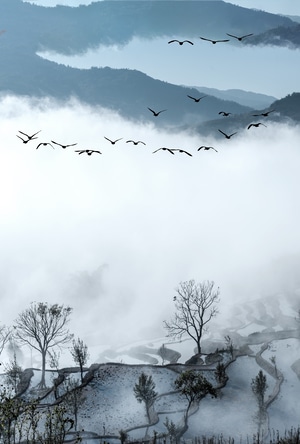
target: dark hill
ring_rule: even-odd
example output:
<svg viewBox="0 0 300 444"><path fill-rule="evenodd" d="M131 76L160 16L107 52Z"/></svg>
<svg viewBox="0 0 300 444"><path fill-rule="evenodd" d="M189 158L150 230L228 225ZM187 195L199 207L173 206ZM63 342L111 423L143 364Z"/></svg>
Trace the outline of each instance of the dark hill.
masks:
<svg viewBox="0 0 300 444"><path fill-rule="evenodd" d="M115 110L130 119L149 120L159 125L175 126L179 124L192 125L217 118L220 110L225 109L237 116L250 112L251 108L243 106L233 101L225 101L210 95L199 104L195 104L186 95L199 96L199 90L170 84L152 78L138 71L125 69L95 68L84 70L71 68L45 60L36 55L36 51L46 48L66 53L77 53L100 43L125 42L134 36L141 36L147 38L179 34L199 37L199 30L209 38L218 29L218 35L222 36L227 32L237 33L250 31L256 33L280 26L290 26L294 23L288 18L235 6L221 1L131 1L102 1L74 8L62 6L47 8L16 0L1 0L0 5L1 28L7 31L0 35L1 70L0 75L0 92L39 97L48 96L63 100L73 97L93 105L99 105ZM157 119L153 118L147 107L157 110L168 109Z"/></svg>
<svg viewBox="0 0 300 444"><path fill-rule="evenodd" d="M181 34L191 37L199 37L199 32L208 36L215 36L217 30L217 37L223 37L226 32L237 33L252 32L256 34L281 26L290 27L294 22L286 17L255 10L239 7L219 0L213 1L129 1L104 1L92 3L87 6L72 7L60 6L53 8L42 7L28 3L24 3L20 0L1 0L0 7L1 27L7 31L6 37L14 42L14 46L25 45L36 51L46 48L64 53L77 53L100 44L117 43L125 43L134 36L149 38L160 36L169 36Z"/></svg>

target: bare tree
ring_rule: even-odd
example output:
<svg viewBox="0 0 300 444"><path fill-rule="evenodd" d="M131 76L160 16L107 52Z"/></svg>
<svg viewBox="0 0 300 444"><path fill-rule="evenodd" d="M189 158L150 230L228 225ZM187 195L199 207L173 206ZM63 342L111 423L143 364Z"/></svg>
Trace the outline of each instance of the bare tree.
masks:
<svg viewBox="0 0 300 444"><path fill-rule="evenodd" d="M86 364L89 357L88 348L83 342L84 341L79 338L77 340L73 339L72 346L71 350L70 351L72 356L75 363L79 365L81 374L81 382L83 382L83 368L85 364Z"/></svg>
<svg viewBox="0 0 300 444"><path fill-rule="evenodd" d="M205 281L201 283L197 283L193 280L181 282L176 290L177 293L174 299L176 310L174 317L171 321L164 321L164 325L168 332L167 336L169 336L181 339L184 334L188 335L196 342L198 354L201 354L201 340L204 332L207 331L209 322L218 312L216 305L219 301L219 289L214 290L214 282L210 281Z"/></svg>
<svg viewBox="0 0 300 444"><path fill-rule="evenodd" d="M11 329L3 325L4 326L0 326L0 355L1 355L6 344L9 340L11 337Z"/></svg>
<svg viewBox="0 0 300 444"><path fill-rule="evenodd" d="M25 344L41 353L42 357L42 373L41 380L38 386L40 388L46 388L45 377L46 357L49 349L57 346L61 346L71 340L74 335L71 335L66 327L72 310L70 307L56 304L52 305L48 305L47 303L40 302L38 303L32 303L30 307L19 314L15 324L15 335L17 339L21 344Z"/></svg>

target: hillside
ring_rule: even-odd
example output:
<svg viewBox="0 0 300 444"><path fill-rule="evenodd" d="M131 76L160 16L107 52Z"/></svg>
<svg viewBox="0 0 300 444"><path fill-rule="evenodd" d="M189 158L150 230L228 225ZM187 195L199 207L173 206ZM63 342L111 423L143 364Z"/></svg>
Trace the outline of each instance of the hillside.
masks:
<svg viewBox="0 0 300 444"><path fill-rule="evenodd" d="M190 339L178 342L170 342L166 337L112 350L103 351L98 362L85 369L77 415L77 426L84 443L97 443L100 439L115 443L119 442L119 430L127 431L129 440L147 441L152 439L155 431L159 440L167 434L165 423L167 417L175 423L179 436L182 431L182 418L187 405L185 397L175 390L174 382L180 372L189 369L197 370L219 390L217 399L207 396L190 410L187 430L183 431L183 439L190 441L199 436L229 439L237 439L241 442L248 442L249 437L257 435L258 426L255 416L257 412L257 403L251 388L251 382L261 369L266 376L268 387L265 399L267 415L260 430L266 440L273 439L276 430L282 437L286 431L297 426L297 410L299 379L299 324L297 320L297 304L293 295L276 294L271 296L236 304L224 324L214 324L210 334L203 343L204 349L198 364L185 364L193 352L193 343ZM77 390L80 384L78 368L68 367L60 370L50 369L47 373L48 389L40 394L36 387L40 378L40 369L28 369L24 374L22 399L31 400L41 395L39 402L41 407L60 405L68 394L67 380L78 381ZM152 376L157 394L148 419L144 404L137 401L132 390L142 372ZM216 379L215 372L218 362L222 362L226 370L226 379L220 382ZM224 338L227 334L233 340L233 354L226 349ZM163 342L165 346L164 363L159 350ZM74 419L71 400L69 396L69 413ZM75 434L72 430L69 439ZM53 384L56 379L55 392ZM5 382L3 374L1 382Z"/></svg>
<svg viewBox="0 0 300 444"><path fill-rule="evenodd" d="M159 36L173 36L180 28L180 33L186 33L190 36L198 36L199 30L209 36L216 27L221 37L230 29L235 34L246 28L257 34L279 26L291 26L292 22L289 18L238 7L221 1L182 2L178 1L169 7L170 3L162 1L133 2L103 1L76 8L61 6L50 8L41 7L18 0L3 0L0 5L1 27L6 31L1 35L0 45L2 68L0 75L0 92L35 97L51 96L59 100L75 97L91 105L100 105L117 111L126 118L138 120L149 120L150 114L147 108L158 109L168 109L161 119L156 119L154 124L163 126L194 125L217 118L219 111L225 108L235 115L241 115L251 111L251 106L245 106L234 102L234 97L229 100L211 95L205 99L205 107L195 105L186 95L197 97L200 93L195 89L169 84L152 78L136 70L103 68L92 68L87 70L72 68L54 63L37 56L35 52L49 49L63 53L77 53L100 44L125 43L135 35L149 39Z"/></svg>
<svg viewBox="0 0 300 444"><path fill-rule="evenodd" d="M279 46L283 46L288 47L292 49L296 49L300 47L300 24L293 24L293 26L279 26L273 29L268 30L258 35L253 37L250 42L245 41L245 44L257 45L261 44L266 45Z"/></svg>

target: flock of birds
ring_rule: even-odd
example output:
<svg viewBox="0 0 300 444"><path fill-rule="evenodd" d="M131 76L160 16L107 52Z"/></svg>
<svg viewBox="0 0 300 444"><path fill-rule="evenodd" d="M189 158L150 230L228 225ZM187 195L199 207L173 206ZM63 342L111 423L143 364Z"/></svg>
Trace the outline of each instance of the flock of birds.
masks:
<svg viewBox="0 0 300 444"><path fill-rule="evenodd" d="M54 145L64 149L78 145L78 143L63 144L52 140L45 142L41 142L37 144L36 149L39 149L40 147L49 146L54 149ZM40 130L33 134L29 134L22 131L18 131L17 137L21 140L24 145L39 138L36 136L42 131ZM185 154L188 156L192 157L192 154L188 151L178 148L161 147L153 151L153 154L161 151L165 151L173 155L177 152ZM94 154L103 154L99 149L76 149L74 153L90 155ZM241 42L245 39L253 35L253 33L251 33L239 36L227 33L227 36L231 37ZM200 37L201 40L211 42L212 44L223 43L230 41L230 39L223 39L215 40L204 37ZM181 46L186 43L191 45L195 44L190 40L181 40L173 39L168 42L168 44L177 43ZM208 95L204 95L197 97L187 95L187 97L196 103L200 103ZM206 151L212 150L218 153L218 151L214 146L202 145L196 150L199 151L203 150ZM157 111L149 107L147 109L152 113L153 117L159 117L161 113L166 112L167 108ZM219 133L223 135L228 140L238 133L237 131L229 134L218 128ZM257 128L261 126L267 127L264 123L260 122L249 123L247 127L248 131L251 127ZM130 143L136 146L140 144L142 145L146 145L145 141L129 139L125 143ZM266 117L276 110L272 109L271 110L257 114L253 114L254 117ZM123 139L123 138L112 139L104 136L104 139L114 145ZM219 115L225 117L232 115L232 113L228 111L219 111Z"/></svg>

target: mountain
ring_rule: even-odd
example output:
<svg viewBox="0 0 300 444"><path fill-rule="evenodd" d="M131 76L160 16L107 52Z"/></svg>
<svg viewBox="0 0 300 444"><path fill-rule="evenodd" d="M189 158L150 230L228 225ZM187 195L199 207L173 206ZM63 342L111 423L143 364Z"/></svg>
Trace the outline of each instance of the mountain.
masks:
<svg viewBox="0 0 300 444"><path fill-rule="evenodd" d="M250 42L245 40L245 44L257 45L261 44L265 45L282 46L288 47L292 49L300 48L300 24L295 23L291 26L279 26L275 28L266 31L258 35L252 37Z"/></svg>
<svg viewBox="0 0 300 444"><path fill-rule="evenodd" d="M255 10L239 7L220 0L210 1L174 1L170 9L170 1L106 1L94 2L87 6L72 7L60 6L52 8L41 7L30 3L24 3L20 0L1 0L0 9L1 27L7 31L6 36L15 46L30 46L33 51L42 50L46 48L66 54L74 54L103 43L126 43L134 36L148 38L177 35L180 29L180 34L199 37L199 31L209 37L215 35L217 28L219 38L229 32L237 34L247 31L258 34L280 26L288 27L293 25L293 21L286 17Z"/></svg>
<svg viewBox="0 0 300 444"><path fill-rule="evenodd" d="M175 1L170 9L170 1L102 1L74 8L63 6L52 8L42 7L17 0L2 0L0 4L1 28L6 31L0 35L0 46L2 66L0 74L0 92L37 97L49 96L64 101L71 97L75 97L84 102L113 109L128 119L153 121L156 125L173 126L183 125L192 126L219 118L218 112L225 109L235 116L239 116L249 113L254 106L244 106L236 97L208 95L205 99L205 108L189 99L187 95L197 97L199 93L198 89L171 84L154 79L137 70L102 68L78 69L54 63L39 57L36 53L44 49L48 49L70 54L82 52L101 43L125 43L135 35L149 39L159 36L171 36L178 33L198 36L200 31L209 37L218 28L218 35L222 36L229 31L236 34L246 30L259 33L282 26L291 27L294 22L285 17L239 7L220 1ZM148 107L155 110L168 109L159 119L153 119Z"/></svg>
<svg viewBox="0 0 300 444"><path fill-rule="evenodd" d="M247 106L253 108L263 109L271 105L276 99L276 97L258 93L236 89L221 90L214 88L210 88L202 86L193 86L198 90L206 94L212 95L223 100L228 100L241 104L239 105Z"/></svg>
<svg viewBox="0 0 300 444"><path fill-rule="evenodd" d="M194 126L190 125L190 129L204 136L208 136L212 134L217 138L222 139L224 136L217 131L220 129L228 134L246 129L250 123L255 123L260 121L267 125L267 122L258 117L253 116L253 114L261 114L262 112L266 112L270 110L275 110L267 116L268 122L282 122L294 124L300 122L300 93L293 93L280 100L276 100L267 107L263 109L259 108L253 109L252 111L236 115L232 115L225 118L219 118L204 122L201 122ZM182 129L186 129L189 127L183 124ZM266 118L262 116L262 119Z"/></svg>

